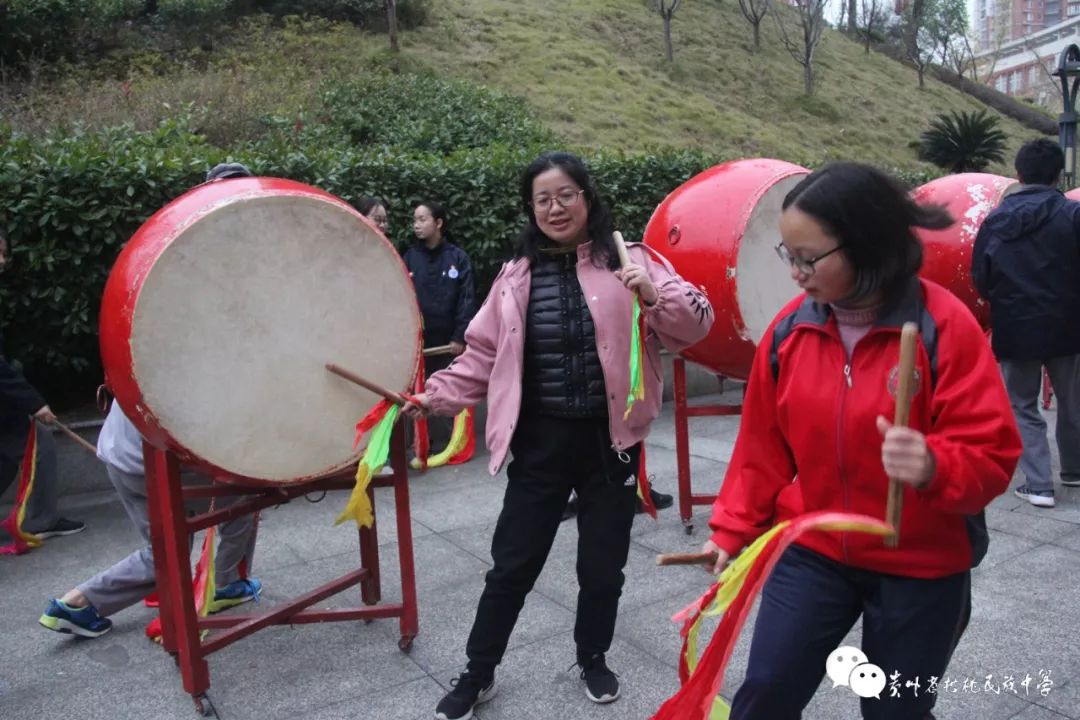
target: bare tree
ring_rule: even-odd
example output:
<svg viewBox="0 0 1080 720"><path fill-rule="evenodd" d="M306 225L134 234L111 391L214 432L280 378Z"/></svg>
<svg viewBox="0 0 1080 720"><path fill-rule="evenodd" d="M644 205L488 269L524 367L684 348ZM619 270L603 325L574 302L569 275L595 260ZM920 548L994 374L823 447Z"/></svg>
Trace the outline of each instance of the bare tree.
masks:
<svg viewBox="0 0 1080 720"><path fill-rule="evenodd" d="M858 0L848 0L847 5L847 32L852 36L854 36L857 30L857 18Z"/></svg>
<svg viewBox="0 0 1080 720"><path fill-rule="evenodd" d="M738 0L739 8L746 19L752 26L754 43L753 48L756 53L760 48L760 25L770 10L771 4L771 0Z"/></svg>
<svg viewBox="0 0 1080 720"><path fill-rule="evenodd" d="M912 0L904 9L905 24L904 29L904 38L906 54L908 58L915 62L919 52L918 33L923 24L923 19L927 0Z"/></svg>
<svg viewBox="0 0 1080 720"><path fill-rule="evenodd" d="M885 19L882 10L882 0L861 0L861 12L863 24L864 42L865 53L869 54L874 28L884 24Z"/></svg>
<svg viewBox="0 0 1080 720"><path fill-rule="evenodd" d="M812 95L814 87L814 74L813 61L815 52L820 42L825 24L824 11L828 0L791 0L792 8L775 8L772 14L776 22L783 43L795 61L802 65L804 72L804 88L807 95ZM796 13L794 18L791 17L792 12Z"/></svg>
<svg viewBox="0 0 1080 720"><path fill-rule="evenodd" d="M390 48L392 52L396 53L399 51L398 38L398 25L396 7L396 0L386 0L386 5L388 29Z"/></svg>
<svg viewBox="0 0 1080 720"><path fill-rule="evenodd" d="M656 0L657 7L662 17L664 31L666 56L669 62L673 62L673 49L671 33L671 21L673 16L681 4L682 0Z"/></svg>

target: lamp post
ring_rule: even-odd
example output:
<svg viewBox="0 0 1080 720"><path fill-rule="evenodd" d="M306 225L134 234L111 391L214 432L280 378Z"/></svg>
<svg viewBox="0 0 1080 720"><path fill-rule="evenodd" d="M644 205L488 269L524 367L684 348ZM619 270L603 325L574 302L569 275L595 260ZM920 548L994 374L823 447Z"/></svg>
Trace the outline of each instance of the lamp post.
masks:
<svg viewBox="0 0 1080 720"><path fill-rule="evenodd" d="M1065 179L1066 189L1072 189L1076 182L1076 168L1077 120L1076 103L1078 88L1080 88L1080 48L1075 44L1071 44L1061 51L1057 69L1051 74L1060 79L1063 104L1063 111L1059 118L1059 140L1065 156Z"/></svg>

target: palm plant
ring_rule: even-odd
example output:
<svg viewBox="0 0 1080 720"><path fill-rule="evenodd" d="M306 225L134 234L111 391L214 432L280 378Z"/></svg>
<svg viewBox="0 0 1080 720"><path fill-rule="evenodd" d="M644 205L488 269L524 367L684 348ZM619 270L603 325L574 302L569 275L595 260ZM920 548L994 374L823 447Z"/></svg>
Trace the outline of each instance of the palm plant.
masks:
<svg viewBox="0 0 1080 720"><path fill-rule="evenodd" d="M992 162L1005 162L1004 150L1007 137L999 128L999 118L983 110L969 112L952 112L940 115L931 121L930 128L921 134L919 145L919 157L953 173L982 171Z"/></svg>

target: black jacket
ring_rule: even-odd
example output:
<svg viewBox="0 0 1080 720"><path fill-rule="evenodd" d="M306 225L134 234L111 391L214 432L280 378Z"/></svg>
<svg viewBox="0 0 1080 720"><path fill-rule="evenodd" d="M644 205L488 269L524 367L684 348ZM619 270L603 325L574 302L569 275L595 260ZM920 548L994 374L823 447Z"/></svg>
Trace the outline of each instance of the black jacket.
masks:
<svg viewBox="0 0 1080 720"><path fill-rule="evenodd" d="M430 347L445 345L452 341L463 343L465 331L476 311L474 279L470 261L466 252L456 245L443 240L435 249L429 249L420 242L415 243L405 250L403 258L413 281L424 323L424 347Z"/></svg>
<svg viewBox="0 0 1080 720"><path fill-rule="evenodd" d="M554 255L542 254L531 268L530 293L526 315L522 392L523 412L566 417L607 417L607 404L603 371L597 351L594 324L576 272L577 254L572 252Z"/></svg>
<svg viewBox="0 0 1080 720"><path fill-rule="evenodd" d="M4 355L4 345L2 330L0 330L0 434L14 431L25 432L28 425L27 418L46 404L44 399L12 366Z"/></svg>
<svg viewBox="0 0 1080 720"><path fill-rule="evenodd" d="M972 275L977 290L991 305L992 348L999 359L1038 360L1080 354L1080 204L1067 200L1059 190L1048 186L1031 185L1008 197L984 219L977 236L972 255Z"/></svg>

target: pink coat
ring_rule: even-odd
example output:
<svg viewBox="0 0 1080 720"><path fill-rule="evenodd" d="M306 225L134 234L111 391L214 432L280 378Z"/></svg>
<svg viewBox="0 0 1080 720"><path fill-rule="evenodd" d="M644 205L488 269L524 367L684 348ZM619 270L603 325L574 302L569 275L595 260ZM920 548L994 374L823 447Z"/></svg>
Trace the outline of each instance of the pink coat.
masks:
<svg viewBox="0 0 1080 720"><path fill-rule="evenodd" d="M620 451L643 440L660 409L663 384L659 344L675 353L703 339L714 321L712 309L704 294L680 277L663 257L640 244L627 245L631 261L643 265L657 289L659 300L644 312L647 329L645 371L645 399L636 403L628 418L623 419L629 387L629 353L632 325L632 295L609 269L596 267L589 257L590 243L578 247L577 275L593 319L597 349L608 395L609 429L613 445ZM465 336L467 348L449 367L432 375L425 385L433 413L450 417L486 398L488 405L486 440L490 455L489 471L495 475L504 463L521 409L525 319L530 293L531 274L528 260L518 258L504 265L484 303L468 327Z"/></svg>

